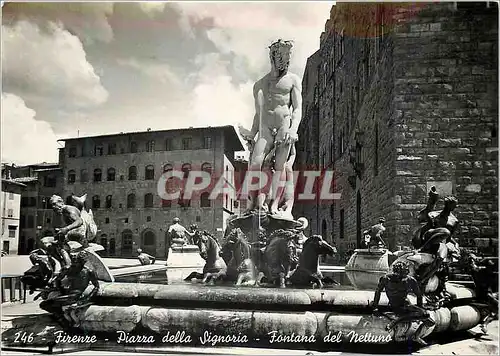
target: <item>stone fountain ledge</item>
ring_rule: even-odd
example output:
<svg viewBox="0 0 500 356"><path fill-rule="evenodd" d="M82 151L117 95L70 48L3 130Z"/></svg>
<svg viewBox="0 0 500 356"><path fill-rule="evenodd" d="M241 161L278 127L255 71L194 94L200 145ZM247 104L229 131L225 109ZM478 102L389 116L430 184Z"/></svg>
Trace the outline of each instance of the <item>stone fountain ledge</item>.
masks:
<svg viewBox="0 0 500 356"><path fill-rule="evenodd" d="M305 306L310 307L316 305L335 307L362 308L367 308L373 300L374 291L358 290L326 289L290 289L240 287L228 286L208 286L192 284L172 285L125 283L111 283L101 282L101 287L95 299L96 303L104 304L111 300L116 303L120 303L120 300L125 300L128 304L136 298L141 298L141 305L150 305L150 303L166 305L174 301L183 302L187 305L194 307L206 307L210 302L222 303L229 308L248 308L249 304L253 306L272 306L278 309L288 306ZM474 291L463 286L447 282L447 290L453 299L458 303L462 300L469 300L475 296ZM387 306L388 300L383 292L379 306ZM414 305L417 299L410 295L409 299Z"/></svg>

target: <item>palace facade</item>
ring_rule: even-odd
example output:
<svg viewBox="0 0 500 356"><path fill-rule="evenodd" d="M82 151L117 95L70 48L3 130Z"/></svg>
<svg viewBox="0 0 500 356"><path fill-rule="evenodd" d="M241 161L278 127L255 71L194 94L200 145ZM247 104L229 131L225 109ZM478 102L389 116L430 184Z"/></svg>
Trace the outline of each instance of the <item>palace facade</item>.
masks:
<svg viewBox="0 0 500 356"><path fill-rule="evenodd" d="M165 256L166 233L174 218L178 216L185 227L194 224L222 238L227 218L231 215L239 212L239 203L236 198L234 183L234 153L244 149L233 126L212 127L138 132L64 139L65 148L60 150L60 166L64 175L63 196L66 200L73 194L79 196L87 193L87 208L92 209L99 230L97 242L105 246L108 256L132 256L138 248L157 256ZM182 171L186 179L192 171L206 171L217 182L222 175L227 181L226 189L214 200L209 199L209 191L195 192L189 200L182 195L176 200L162 200L159 190L167 189L171 192L182 189L181 185L159 184L162 174L174 171Z"/></svg>
<svg viewBox="0 0 500 356"><path fill-rule="evenodd" d="M325 170L333 170L335 175L335 192L341 193L341 199L327 205L319 201L313 209L308 205L296 205L294 216L304 215L310 219L313 230L335 243L341 252L361 246L362 230L374 225L380 217L385 217L387 230L385 237L391 249L409 245L417 225L416 214L425 205L430 187L435 185L442 196L455 195L459 201L456 213L461 225L460 238L462 244L488 248L493 252L498 240L498 27L498 9L496 3L353 3L338 2L333 7L321 38L320 50L309 58L304 78L304 112L299 136L297 164L305 166L313 162Z"/></svg>

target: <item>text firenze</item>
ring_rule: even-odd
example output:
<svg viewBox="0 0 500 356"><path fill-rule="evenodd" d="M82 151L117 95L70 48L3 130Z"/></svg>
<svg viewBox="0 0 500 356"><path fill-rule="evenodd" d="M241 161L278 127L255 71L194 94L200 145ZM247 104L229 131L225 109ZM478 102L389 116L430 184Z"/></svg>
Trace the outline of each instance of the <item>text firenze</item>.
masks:
<svg viewBox="0 0 500 356"><path fill-rule="evenodd" d="M199 199L202 194L208 195L208 200L217 200L220 196L228 195L236 199L244 199L254 195L258 192L272 195L281 194L285 191L293 190L295 201L308 202L340 200L341 194L333 192L334 171L317 171L312 170L292 172L294 185L292 186L287 182L285 173L276 172L272 173L257 171L248 171L243 175L233 172L235 174L217 175L204 171L193 171L185 172L177 170L172 170L162 174L157 185L157 191L162 200L166 201ZM277 191L272 194L273 181Z"/></svg>

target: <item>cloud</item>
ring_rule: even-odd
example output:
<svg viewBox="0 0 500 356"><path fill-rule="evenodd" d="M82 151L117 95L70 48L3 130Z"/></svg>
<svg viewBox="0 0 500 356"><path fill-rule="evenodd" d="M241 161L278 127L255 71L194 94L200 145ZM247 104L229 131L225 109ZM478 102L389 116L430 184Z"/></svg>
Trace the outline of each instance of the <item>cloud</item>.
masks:
<svg viewBox="0 0 500 356"><path fill-rule="evenodd" d="M142 11L152 17L163 12L167 4L165 2L155 1L139 1L138 4Z"/></svg>
<svg viewBox="0 0 500 356"><path fill-rule="evenodd" d="M279 38L294 40L295 44L291 65L291 69L302 75L307 58L319 48L319 37L329 16L329 11L334 2L298 3L279 3L275 2L263 3L195 3L188 2L176 4L183 10L181 14L190 18L193 26L204 24L203 19L212 19L212 25L206 29L208 37L223 54L233 53L237 56L244 56L253 72L261 72L269 67L268 51L266 47Z"/></svg>
<svg viewBox="0 0 500 356"><path fill-rule="evenodd" d="M129 58L127 59L117 59L117 63L122 66L131 68L149 77L154 80L158 81L164 84L169 84L173 86L179 86L183 84L177 75L171 68L171 66L166 63L160 63L152 61L140 60L133 58Z"/></svg>
<svg viewBox="0 0 500 356"><path fill-rule="evenodd" d="M58 148L57 139L50 125L46 122L35 120L36 112L26 106L25 102L19 97L13 94L7 93L2 93L2 129L1 142L2 162L9 162L21 165L44 161L53 162L58 162Z"/></svg>
<svg viewBox="0 0 500 356"><path fill-rule="evenodd" d="M61 2L55 3L8 3L3 6L4 23L15 22L23 19L38 25L44 27L51 22L59 22L63 24L64 28L76 35L86 44L91 44L97 41L108 43L113 39L113 31L108 21L108 16L112 15L114 4L102 2L90 2L88 3L76 2L67 3Z"/></svg>
<svg viewBox="0 0 500 356"><path fill-rule="evenodd" d="M2 26L3 37L2 68L3 78L7 88L11 88L28 100L38 101L56 106L70 104L81 107L103 104L108 99L108 93L102 85L91 64L87 61L85 52L79 38L64 30L60 24L50 23L47 31L42 31L38 25L25 21L18 21L12 26Z"/></svg>
<svg viewBox="0 0 500 356"><path fill-rule="evenodd" d="M250 81L236 85L232 83L232 77L228 71L228 61L223 60L219 54L211 53L212 54L201 55L196 58L195 62L199 67L196 75L197 83L192 93L192 97L190 107L194 123L193 126L206 126L209 122L211 126L241 123L251 125L254 110L252 88L254 83Z"/></svg>
<svg viewBox="0 0 500 356"><path fill-rule="evenodd" d="M295 46L290 70L301 76L308 57L319 48L319 38L330 11L331 3L321 2L283 3L260 2L248 3L140 2L136 3L6 3L4 7L3 38L3 87L5 91L24 100L25 106L35 110L37 122L49 122L57 135L90 135L152 129L231 124L240 123L249 128L254 114L252 87L255 82L269 71L268 45L279 38L295 40ZM5 152L14 153L12 146ZM6 126L7 134L12 130Z"/></svg>

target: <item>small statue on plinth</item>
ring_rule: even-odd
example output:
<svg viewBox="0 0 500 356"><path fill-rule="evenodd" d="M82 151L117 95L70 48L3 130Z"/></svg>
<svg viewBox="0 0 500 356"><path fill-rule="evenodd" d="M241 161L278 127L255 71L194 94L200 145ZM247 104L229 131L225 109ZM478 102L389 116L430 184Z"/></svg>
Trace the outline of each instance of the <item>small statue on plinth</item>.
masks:
<svg viewBox="0 0 500 356"><path fill-rule="evenodd" d="M165 254L166 252L166 260L168 261L169 254L172 247L177 247L184 246L190 243L193 243L193 239L197 238L196 230L193 232L191 232L182 225L180 223L180 219L177 217L173 219L173 224L169 226L167 233L166 249Z"/></svg>
<svg viewBox="0 0 500 356"><path fill-rule="evenodd" d="M386 247L385 241L381 238L386 229L383 224L385 223L385 218L381 217L378 224L374 225L369 229L362 232L364 237L366 248L367 246L369 251L373 247L379 249Z"/></svg>
<svg viewBox="0 0 500 356"><path fill-rule="evenodd" d="M147 265L154 264L156 260L156 258L155 257L144 252L140 249L141 248L137 249L138 256L139 262L140 260L141 265Z"/></svg>
<svg viewBox="0 0 500 356"><path fill-rule="evenodd" d="M180 219L176 217L173 220L173 224L169 227L168 232L170 236L171 246L175 246L176 245L181 246L185 245L189 243L191 238L195 236L195 233L188 231L185 227L180 224Z"/></svg>
<svg viewBox="0 0 500 356"><path fill-rule="evenodd" d="M423 294L416 279L409 275L409 269L407 264L402 261L397 261L392 266L392 271L380 278L378 286L376 290L373 303L374 313L377 314L381 293L385 290L391 310L397 316L386 327L387 332L393 330L398 324L412 322L423 321L414 335L414 340L423 345L427 344L421 337L428 327L432 327L435 323L430 316L428 311L423 308ZM407 297L409 293L414 293L417 298L417 305L411 305Z"/></svg>

